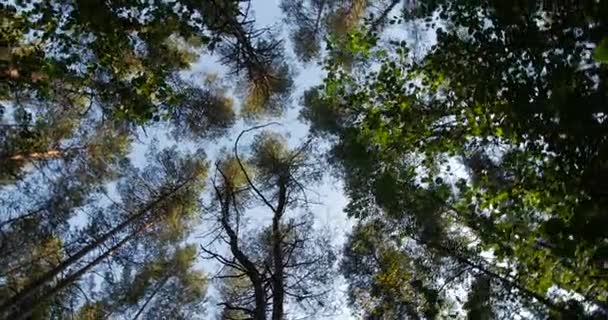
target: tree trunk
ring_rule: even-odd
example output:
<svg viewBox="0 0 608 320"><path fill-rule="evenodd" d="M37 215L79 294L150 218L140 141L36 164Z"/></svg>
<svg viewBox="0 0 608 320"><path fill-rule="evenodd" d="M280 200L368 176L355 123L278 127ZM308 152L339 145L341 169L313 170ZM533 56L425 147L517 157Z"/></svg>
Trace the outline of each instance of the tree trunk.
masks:
<svg viewBox="0 0 608 320"><path fill-rule="evenodd" d="M20 153L12 155L7 155L3 156L3 159L7 159L11 161L22 161L43 160L55 158L59 158L69 153L86 149L90 146L78 146L76 147L72 147L61 149L49 149L44 151L38 152Z"/></svg>
<svg viewBox="0 0 608 320"><path fill-rule="evenodd" d="M380 13L379 17L372 22L370 26L369 31L371 33L377 31L377 29L383 22L387 17L388 15L395 7L400 1L398 0L392 0L392 2Z"/></svg>
<svg viewBox="0 0 608 320"><path fill-rule="evenodd" d="M556 304L552 301L544 296L535 292L516 282L506 277L488 269L488 268L479 263L474 262L463 256L455 250L438 243L434 243L428 242L412 237L417 242L436 250L441 251L454 258L458 261L500 282L504 285L508 287L514 288L521 292L527 297L535 299L549 309L557 311L563 314L567 314L567 310L564 308Z"/></svg>
<svg viewBox="0 0 608 320"><path fill-rule="evenodd" d="M135 315L132 320L137 320L139 317L143 312L147 306L160 290L167 282L169 279L171 275L170 274L166 276L157 284L150 296L147 298L145 302Z"/></svg>
<svg viewBox="0 0 608 320"><path fill-rule="evenodd" d="M34 152L26 154L19 154L11 156L9 159L14 161L37 160L41 160L60 157L59 156L63 153L61 150L56 150L52 149L44 152Z"/></svg>
<svg viewBox="0 0 608 320"><path fill-rule="evenodd" d="M283 235L281 229L281 220L285 210L286 200L286 192L287 190L285 181L280 181L278 203L276 211L274 212L272 224L272 246L273 264L274 272L272 277L273 299L273 303L272 320L282 320L284 316L284 298L285 294L284 279L284 267L283 250L282 246L283 242Z"/></svg>
<svg viewBox="0 0 608 320"><path fill-rule="evenodd" d="M560 307L544 296L532 291L516 282L509 279L486 268L480 264L477 264L463 257L457 255L453 255L458 261L475 269L476 269L489 277L497 280L501 282L505 285L509 287L515 288L521 292L525 295L538 301L550 309L558 311L562 313L566 312L565 308Z"/></svg>
<svg viewBox="0 0 608 320"><path fill-rule="evenodd" d="M318 10L317 16L315 22L314 30L313 31L315 34L318 33L320 25L322 14L326 4L326 2L327 1L323 0L320 5L319 12Z"/></svg>
<svg viewBox="0 0 608 320"><path fill-rule="evenodd" d="M221 25L218 25L218 31L224 33L228 34L236 39L239 53L231 59L235 59L234 63L237 65L237 70L244 67L247 71L248 75L251 79L256 78L258 73L265 69L265 66L251 40L252 36L244 27L243 23L238 21L236 17L230 14L231 12L222 7L219 1L214 0L210 1L218 8L219 8L218 13L222 19ZM242 59L245 61L238 61Z"/></svg>
<svg viewBox="0 0 608 320"><path fill-rule="evenodd" d="M54 295L79 279L83 275L92 268L114 253L117 250L144 230L149 226L149 224L134 232L129 235L92 261L74 273L63 279L50 289L44 292L42 296L32 301L30 305L27 306L28 310L25 310L24 306L21 307L8 319L23 320L29 317L41 303L46 301Z"/></svg>
<svg viewBox="0 0 608 320"><path fill-rule="evenodd" d="M225 200L223 200L220 192L216 187L216 192L222 206L222 211L221 222L222 226L229 238L229 245L232 254L239 263L245 268L247 276L252 283L254 290L255 309L253 315L253 320L262 320L266 319L266 294L262 278L255 265L240 248L238 244L238 236L231 227L229 222L230 204L230 194L224 194Z"/></svg>
<svg viewBox="0 0 608 320"><path fill-rule="evenodd" d="M160 202L176 192L186 185L190 181L188 180L179 185L170 192L158 198L137 213L132 216L92 243L79 250L77 253L65 260L30 284L6 301L0 306L0 314L3 314L9 310L12 306L21 304L26 299L30 297L36 292L45 284L53 280L58 275L69 267L94 250L106 241L119 233L138 220L145 216L148 211L156 206Z"/></svg>

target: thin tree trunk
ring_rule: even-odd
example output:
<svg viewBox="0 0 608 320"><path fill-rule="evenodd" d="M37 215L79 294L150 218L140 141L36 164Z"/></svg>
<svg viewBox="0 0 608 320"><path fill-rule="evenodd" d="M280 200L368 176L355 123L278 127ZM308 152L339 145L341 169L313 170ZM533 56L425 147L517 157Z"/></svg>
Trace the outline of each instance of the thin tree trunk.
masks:
<svg viewBox="0 0 608 320"><path fill-rule="evenodd" d="M90 253L107 240L121 232L127 227L143 217L148 211L156 206L160 202L176 192L186 185L190 181L187 180L175 188L170 192L158 198L137 213L132 216L92 243L79 250L77 253L65 260L30 284L15 295L4 302L0 307L0 314L4 314L8 310L15 305L19 305L26 299L30 297L36 292L45 284L53 280L58 275L72 265L85 256Z"/></svg>
<svg viewBox="0 0 608 320"><path fill-rule="evenodd" d="M146 300L145 302L135 315L132 320L137 320L138 318L143 312L147 306L160 290L166 283L169 279L170 278L170 274L160 281L155 288L152 293Z"/></svg>
<svg viewBox="0 0 608 320"><path fill-rule="evenodd" d="M284 298L285 294L284 279L284 264L282 242L283 244L283 235L281 229L281 220L285 209L286 201L286 194L287 190L286 185L286 181L281 181L279 188L279 197L276 211L274 212L272 224L272 250L274 271L272 276L273 300L272 320L282 320L284 316Z"/></svg>
<svg viewBox="0 0 608 320"><path fill-rule="evenodd" d="M471 267L472 268L477 270L492 278L496 279L501 282L506 286L515 288L529 297L533 298L541 303L550 309L555 310L562 312L562 313L566 311L564 308L560 307L544 296L532 291L516 282L513 281L501 275L486 268L480 264L477 264L467 259L456 254L454 257L460 262Z"/></svg>
<svg viewBox="0 0 608 320"><path fill-rule="evenodd" d="M254 291L255 308L253 314L253 320L262 320L266 319L266 303L267 305L266 294L262 278L255 265L240 248L238 244L238 236L229 224L230 202L230 190L222 197L220 191L214 186L218 198L222 207L221 219L220 220L222 226L229 238L229 246L232 254L239 263L245 268L247 276L253 285ZM225 180L226 178L222 172Z"/></svg>
<svg viewBox="0 0 608 320"><path fill-rule="evenodd" d="M567 310L564 308L556 304L549 299L504 276L497 273L491 270L479 263L476 263L463 256L454 250L438 243L430 243L414 237L410 237L421 244L426 245L435 250L442 251L462 263L504 284L505 286L517 289L525 295L538 301L549 309L557 311L567 315Z"/></svg>
<svg viewBox="0 0 608 320"><path fill-rule="evenodd" d="M313 30L315 34L318 32L320 25L322 14L324 10L326 4L326 0L322 1L318 12L317 15L315 22L314 30Z"/></svg>
<svg viewBox="0 0 608 320"><path fill-rule="evenodd" d="M247 70L249 76L255 78L265 67L260 59L260 58L256 49L251 41L251 36L244 28L243 24L238 21L235 17L227 14L231 13L221 9L218 12L224 19L223 23L220 29L224 28L228 31L222 31L229 34L235 38L246 60L245 67ZM223 7L215 0L211 1L219 8ZM241 67L238 55L236 56L238 68Z"/></svg>
<svg viewBox="0 0 608 320"><path fill-rule="evenodd" d="M11 155L4 156L4 158L13 161L24 161L39 160L43 160L62 157L67 153L82 150L84 150L90 146L76 146L78 147L73 147L61 149L49 149L45 151L38 152L22 153Z"/></svg>
<svg viewBox="0 0 608 320"><path fill-rule="evenodd" d="M369 33L377 31L377 29L383 22L387 17L388 15L400 1L401 0L393 0L381 13L378 17L378 18L373 21L370 26Z"/></svg>
<svg viewBox="0 0 608 320"><path fill-rule="evenodd" d="M261 277L256 267L240 249L238 245L238 238L232 229L228 225L227 217L222 219L222 224L226 231L230 239L230 248L232 253L239 262L245 268L254 288L255 304L254 319L258 320L262 320L266 318L266 295Z"/></svg>
<svg viewBox="0 0 608 320"><path fill-rule="evenodd" d="M41 303L46 301L54 295L76 281L89 270L113 254L117 250L144 230L149 226L149 224L134 232L129 235L92 261L77 271L65 278L61 280L54 286L42 294L42 296L34 300L28 305L28 309L26 311L21 305L18 309L9 319L21 320L25 319L31 315Z"/></svg>
<svg viewBox="0 0 608 320"><path fill-rule="evenodd" d="M34 152L26 154L19 154L11 156L9 159L14 161L37 160L41 160L60 157L59 156L64 152L62 150L58 150L53 149L42 152Z"/></svg>
<svg viewBox="0 0 608 320"><path fill-rule="evenodd" d="M6 226L12 224L17 221L29 218L36 215L44 210L42 207L35 210L29 212L20 216L6 220L0 223L0 230Z"/></svg>

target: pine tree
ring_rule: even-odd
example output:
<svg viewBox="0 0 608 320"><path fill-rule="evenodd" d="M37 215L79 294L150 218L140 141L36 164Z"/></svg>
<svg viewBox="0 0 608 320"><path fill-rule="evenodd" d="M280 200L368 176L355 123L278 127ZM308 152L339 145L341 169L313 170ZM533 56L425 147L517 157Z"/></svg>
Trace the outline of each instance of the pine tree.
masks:
<svg viewBox="0 0 608 320"><path fill-rule="evenodd" d="M1 308L4 315L10 315L15 318L25 318L35 311L39 303L44 302L74 283L96 266L116 253L130 242L149 233L156 235L172 230L171 225L182 224L181 220L189 218L196 206L196 198L201 188L201 181L207 172L203 160L190 157L179 158L175 151L163 150L156 157L156 163L151 164L141 175L135 172L130 183L122 185L124 206L116 206L110 209L119 223L112 223L104 229L97 216L92 222L90 235L94 240L74 249L63 259L41 274L34 277L14 294L3 301ZM177 231L186 231L181 226Z"/></svg>
<svg viewBox="0 0 608 320"><path fill-rule="evenodd" d="M207 248L201 248L208 259L214 259L227 269L218 276L222 284L222 317L226 319L237 319L242 316L249 316L255 319L285 319L287 305L300 308L303 312L317 312L324 309L324 299L329 293L328 287L333 281L331 273L336 255L321 234L312 227L313 221L306 215L288 215L288 211L306 205L304 183L318 179L319 174L311 157L309 142L294 150L288 149L284 140L278 135L267 133L257 135L251 146L251 155L245 160L238 154L238 143L245 131L236 140L233 156L226 156L225 160L217 164L217 180L214 184L218 205L221 234L225 234L230 251L229 256ZM269 224L250 235L241 229L248 210L261 205L269 214Z"/></svg>

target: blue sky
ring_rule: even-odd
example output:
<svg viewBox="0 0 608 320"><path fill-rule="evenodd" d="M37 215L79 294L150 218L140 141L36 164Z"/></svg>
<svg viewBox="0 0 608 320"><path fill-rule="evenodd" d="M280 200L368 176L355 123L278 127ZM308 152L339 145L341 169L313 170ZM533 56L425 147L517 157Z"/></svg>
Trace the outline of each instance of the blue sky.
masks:
<svg viewBox="0 0 608 320"><path fill-rule="evenodd" d="M332 244L339 250L344 241L346 233L351 229L352 221L347 218L343 210L348 201L343 194L340 182L327 175L320 185L314 186L309 186L314 192L308 194L312 201L320 204L310 206L310 211L314 214L316 226L320 228L328 228L333 235ZM299 103L300 97L305 90L321 82L324 74L321 68L315 62L304 65L297 63L291 51L289 43L285 43L291 70L295 71L294 88L291 103L282 117L277 119L264 119L258 122L278 121L281 126L272 126L272 130L288 136L290 145L295 146L303 141L308 132L308 126L300 121L298 117L301 107ZM288 30L281 23L282 15L278 1L257 0L252 2L251 14L255 17L256 22L261 28L270 26L277 32L281 32L282 38L288 40ZM198 82L210 73L225 74L226 69L217 63L217 58L206 55L194 64L187 76ZM336 302L342 306L336 312L324 316L320 314L314 316L315 319L351 319L350 311L346 306L345 295L346 289L343 279L338 279L335 286ZM222 146L231 147L234 139L240 131L255 124L239 121L227 136L216 143L214 147L206 150L210 160ZM259 227L264 224L264 216L269 214L263 210L252 209L247 212L250 226L254 228ZM208 272L213 273L220 267L208 261L202 261L200 265ZM204 222L195 233L194 237L206 231ZM212 311L214 297L212 293L207 307ZM247 137L245 137L240 145L246 152ZM310 319L305 315L293 315L294 319ZM159 140L171 144L167 141L164 133L160 133ZM133 150L137 157L142 154L144 150ZM203 242L207 239L196 238L198 242ZM225 79L227 84L231 85L230 79ZM237 103L239 98L232 92ZM144 148L147 142L139 147ZM249 138L254 136L250 133ZM211 293L215 291L211 288Z"/></svg>

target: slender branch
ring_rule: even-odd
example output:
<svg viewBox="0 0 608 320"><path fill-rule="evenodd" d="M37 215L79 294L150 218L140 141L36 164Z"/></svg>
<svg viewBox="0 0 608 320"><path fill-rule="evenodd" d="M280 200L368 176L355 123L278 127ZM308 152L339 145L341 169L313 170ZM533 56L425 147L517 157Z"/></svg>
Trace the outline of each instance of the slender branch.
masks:
<svg viewBox="0 0 608 320"><path fill-rule="evenodd" d="M264 203L267 206L274 212L276 212L276 209L255 185L246 170L238 154L238 144L240 140L243 135L249 132L267 127L273 125L282 125L277 122L271 122L266 124L262 125L255 126L248 129L244 130L238 135L234 145L234 151L235 157L249 185L260 198Z"/></svg>
<svg viewBox="0 0 608 320"><path fill-rule="evenodd" d="M468 267L470 268L465 268L460 271L446 280L442 286L439 289L437 293L441 293L447 285L458 278L463 274L468 271L472 270L472 268Z"/></svg>
<svg viewBox="0 0 608 320"><path fill-rule="evenodd" d="M238 270L243 272L247 271L242 268L242 267L235 263L216 253L206 249L205 249L201 244L200 249L206 253L209 254L209 257L203 257L203 259L208 259L212 258L217 260L218 262L222 264Z"/></svg>
<svg viewBox="0 0 608 320"><path fill-rule="evenodd" d="M384 9L376 20L374 20L370 26L369 33L375 32L387 17L388 15L400 1L401 0L392 0L392 2Z"/></svg>
<svg viewBox="0 0 608 320"><path fill-rule="evenodd" d="M170 276L171 275L167 275L164 279L159 282L150 295L146 300L142 306L138 311L133 318L133 320L137 320L138 318L143 312L147 306L160 290L167 282L169 280Z"/></svg>
<svg viewBox="0 0 608 320"><path fill-rule="evenodd" d="M265 319L266 315L266 301L265 292L260 274L255 265L241 249L238 244L238 237L237 235L230 225L229 220L230 201L229 196L223 197L217 185L213 184L216 195L221 205L221 223L229 239L230 250L235 258L244 268L254 288L255 302L254 319L259 320ZM217 170L222 176L225 182L227 181L227 177L218 167Z"/></svg>
<svg viewBox="0 0 608 320"><path fill-rule="evenodd" d="M245 308L241 307L238 307L226 302L220 302L222 303L218 303L217 306L223 306L231 310L243 311L244 312L248 314L254 314L254 312L250 309Z"/></svg>
<svg viewBox="0 0 608 320"><path fill-rule="evenodd" d="M562 313L567 315L567 310L563 307L555 303L546 297L538 293L531 290L515 281L510 279L506 276L496 273L485 266L481 263L477 263L463 256L454 250L441 244L428 242L410 235L409 237L421 245L425 245L433 249L444 252L458 261L472 268L501 282L506 286L515 288L530 298L534 299L546 306L548 308Z"/></svg>

